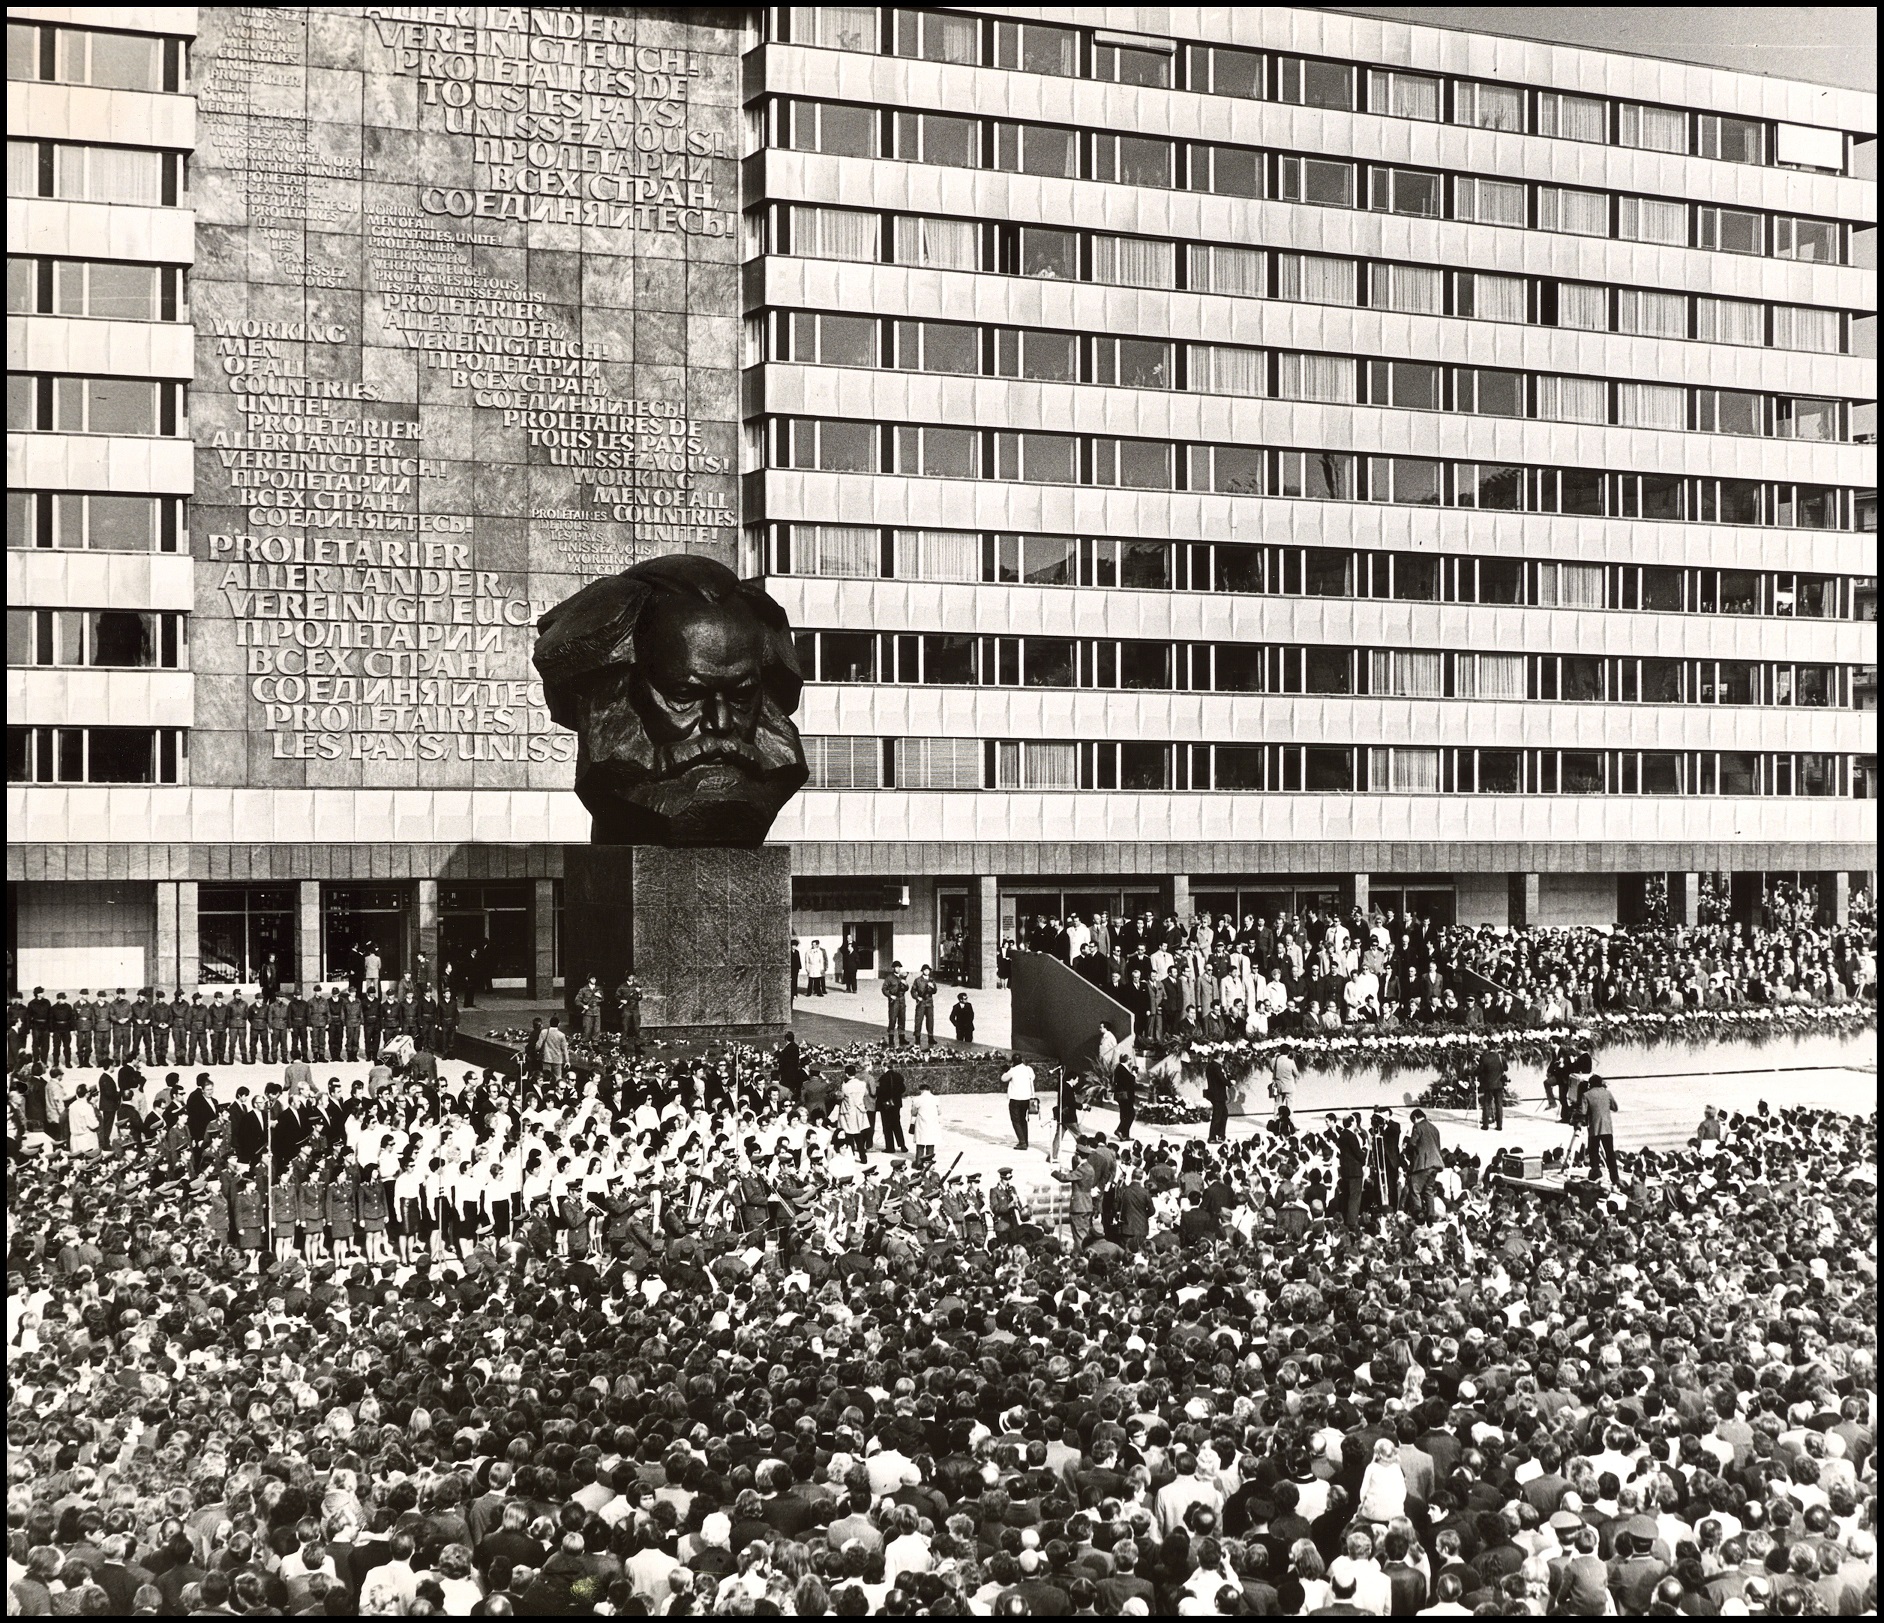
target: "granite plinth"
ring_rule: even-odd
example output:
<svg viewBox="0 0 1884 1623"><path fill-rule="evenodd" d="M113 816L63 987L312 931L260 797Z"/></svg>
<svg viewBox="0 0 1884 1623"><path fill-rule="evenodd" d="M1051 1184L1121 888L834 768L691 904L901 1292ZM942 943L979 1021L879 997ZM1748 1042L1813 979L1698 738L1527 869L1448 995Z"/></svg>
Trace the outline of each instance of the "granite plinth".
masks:
<svg viewBox="0 0 1884 1623"><path fill-rule="evenodd" d="M608 993L632 970L642 987L641 1023L647 1033L765 1039L788 1030L791 1008L790 937L791 897L790 851L787 847L673 849L648 846L570 846L564 851L563 974L573 1022L573 997L592 974Z"/></svg>

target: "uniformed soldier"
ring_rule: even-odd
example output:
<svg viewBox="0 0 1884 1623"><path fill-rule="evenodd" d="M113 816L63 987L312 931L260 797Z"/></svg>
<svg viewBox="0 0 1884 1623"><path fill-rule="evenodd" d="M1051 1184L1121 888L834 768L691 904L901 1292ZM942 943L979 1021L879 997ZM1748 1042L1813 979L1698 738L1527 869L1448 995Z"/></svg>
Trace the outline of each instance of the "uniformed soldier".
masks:
<svg viewBox="0 0 1884 1623"><path fill-rule="evenodd" d="M999 1168L999 1180L990 1193L989 1201L992 1217L994 1241L999 1244L1009 1244L1018 1240L1022 1217L1020 1195L1012 1181L1014 1170L1010 1167Z"/></svg>
<svg viewBox="0 0 1884 1623"><path fill-rule="evenodd" d="M207 1038L211 1064L221 1065L229 1062L229 1033L231 1021L231 1010L220 989L213 993L207 1009L208 1025Z"/></svg>
<svg viewBox="0 0 1884 1623"><path fill-rule="evenodd" d="M253 1064L253 1052L250 1033L251 1008L239 989L231 994L228 1009L226 1039L227 1063Z"/></svg>
<svg viewBox="0 0 1884 1623"><path fill-rule="evenodd" d="M332 1012L332 1006L325 986L317 985L308 1001L308 1029L309 1059L324 1060L328 1058L328 1028Z"/></svg>

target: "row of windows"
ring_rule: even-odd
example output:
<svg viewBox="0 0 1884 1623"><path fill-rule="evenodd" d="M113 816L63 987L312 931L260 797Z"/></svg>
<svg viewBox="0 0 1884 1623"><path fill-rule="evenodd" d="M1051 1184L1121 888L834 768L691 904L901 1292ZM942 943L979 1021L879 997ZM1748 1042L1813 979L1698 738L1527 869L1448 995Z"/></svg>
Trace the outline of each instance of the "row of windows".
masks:
<svg viewBox="0 0 1884 1623"><path fill-rule="evenodd" d="M1252 446L1210 445L1120 437L807 418L772 418L753 428L763 435L767 467L858 474L891 474L1343 501L1365 501L1497 511L1824 529L1851 529L1856 511L1855 491L1842 487L1674 474L1609 472Z"/></svg>
<svg viewBox="0 0 1884 1623"><path fill-rule="evenodd" d="M750 227L763 221L770 236L764 250L784 255L1007 275L1141 289L1203 292L1292 302L1822 353L1846 353L1850 344L1849 319L1841 310L1527 276L1393 263L1251 246L1190 243L1045 225L1020 225L804 204L775 204L748 217Z"/></svg>
<svg viewBox="0 0 1884 1623"><path fill-rule="evenodd" d="M7 493L7 547L16 548L188 554L189 548L187 505L183 497L12 490Z"/></svg>
<svg viewBox="0 0 1884 1623"><path fill-rule="evenodd" d="M1273 792L1834 796L1862 792L1862 778L1850 757L1826 752L1580 750L1132 741L987 740L805 736L813 789L1218 791Z"/></svg>
<svg viewBox="0 0 1884 1623"><path fill-rule="evenodd" d="M760 567L773 574L836 578L1095 587L1682 613L1716 613L1816 619L1856 617L1861 596L1857 579L1783 571L1568 562L1291 545L1194 542L1023 533L889 529L867 526L780 524L769 527L769 553Z"/></svg>
<svg viewBox="0 0 1884 1623"><path fill-rule="evenodd" d="M10 667L42 666L188 669L188 616L182 613L115 609L7 609L7 662Z"/></svg>
<svg viewBox="0 0 1884 1623"><path fill-rule="evenodd" d="M849 367L894 369L1340 404L1359 404L1504 417L1827 441L1850 438L1849 413L1841 400L1560 375L1144 337L1090 336L1059 330L801 311L771 311L766 319L767 353L772 360ZM1625 299L1670 297L1624 294Z"/></svg>
<svg viewBox="0 0 1884 1623"><path fill-rule="evenodd" d="M769 106L768 144L800 151L1206 193L1240 198L1277 200L1829 264L1850 263L1849 230L1840 222L1663 198L1144 135L1124 134L824 101L779 98Z"/></svg>
<svg viewBox="0 0 1884 1623"><path fill-rule="evenodd" d="M188 437L188 384L180 381L50 375L8 372L7 427L10 432L33 431L135 436Z"/></svg>
<svg viewBox="0 0 1884 1623"><path fill-rule="evenodd" d="M800 666L808 681L838 684L911 684L1329 696L1834 708L1855 703L1857 685L1848 666L1765 661L1355 648L1343 646L935 633L803 630L794 633Z"/></svg>
<svg viewBox="0 0 1884 1623"><path fill-rule="evenodd" d="M164 207L189 206L189 154L174 151L9 138L8 143L8 195Z"/></svg>
<svg viewBox="0 0 1884 1623"><path fill-rule="evenodd" d="M1348 62L1045 23L870 6L768 7L768 39L797 44L1227 96L1699 156L1731 162L1845 172L1846 156L1843 132L1553 90L1372 67Z"/></svg>
<svg viewBox="0 0 1884 1623"><path fill-rule="evenodd" d="M42 81L140 91L177 93L188 87L188 41L181 38L8 21L8 80Z"/></svg>
<svg viewBox="0 0 1884 1623"><path fill-rule="evenodd" d="M7 314L43 314L123 320L189 322L187 267L136 263L8 256L7 265Z"/></svg>
<svg viewBox="0 0 1884 1623"><path fill-rule="evenodd" d="M188 782L188 732L175 728L63 727L12 727L7 728L9 783L42 784L182 784Z"/></svg>

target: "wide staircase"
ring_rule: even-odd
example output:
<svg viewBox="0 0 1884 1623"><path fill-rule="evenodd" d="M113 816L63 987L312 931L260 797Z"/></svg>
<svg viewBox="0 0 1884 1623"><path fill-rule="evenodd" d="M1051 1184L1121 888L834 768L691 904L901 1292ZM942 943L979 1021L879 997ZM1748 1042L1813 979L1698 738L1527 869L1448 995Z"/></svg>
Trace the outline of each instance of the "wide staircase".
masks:
<svg viewBox="0 0 1884 1623"><path fill-rule="evenodd" d="M1109 1022L1122 1041L1133 1032L1133 1018L1124 1005L1050 954L1029 952L1015 955L1010 974L1013 1045L1022 1052L1045 1057L1074 1074L1091 1067L1098 1054L1101 1022Z"/></svg>

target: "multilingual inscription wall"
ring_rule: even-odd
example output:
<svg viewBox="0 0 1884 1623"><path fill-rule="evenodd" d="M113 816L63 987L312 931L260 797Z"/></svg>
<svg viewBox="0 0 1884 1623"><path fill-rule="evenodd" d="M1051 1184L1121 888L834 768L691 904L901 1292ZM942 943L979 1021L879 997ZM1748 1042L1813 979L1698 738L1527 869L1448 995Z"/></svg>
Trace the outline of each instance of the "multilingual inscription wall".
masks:
<svg viewBox="0 0 1884 1623"><path fill-rule="evenodd" d="M698 550L735 562L737 530L738 13L730 8L202 7L193 67L200 122L192 188L199 225L191 304L196 333L194 553L198 564L192 781L211 785L568 788L574 737L551 727L529 660L535 617L587 580L658 553Z"/></svg>

